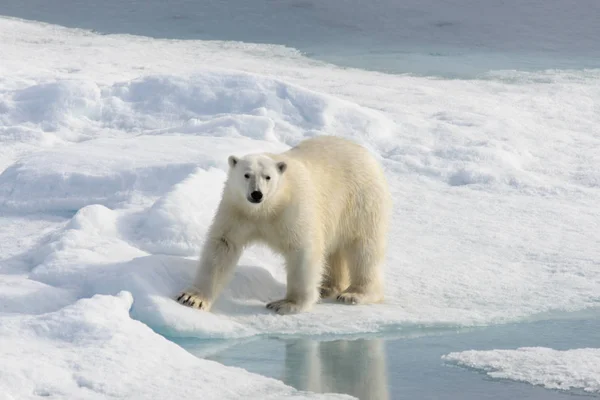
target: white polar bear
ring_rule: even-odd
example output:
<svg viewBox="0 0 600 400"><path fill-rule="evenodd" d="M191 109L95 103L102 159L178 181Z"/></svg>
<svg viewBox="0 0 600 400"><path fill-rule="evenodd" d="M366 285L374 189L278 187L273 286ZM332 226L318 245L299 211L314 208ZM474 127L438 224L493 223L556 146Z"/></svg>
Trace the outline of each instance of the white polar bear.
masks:
<svg viewBox="0 0 600 400"><path fill-rule="evenodd" d="M263 153L229 158L229 170L222 197L203 249L193 286L182 292L177 298L179 303L208 311L228 280L245 247L260 241L284 256L287 272L287 292L285 298L269 303L266 307L280 314L288 314L308 310L321 298L336 297L338 301L349 304L382 302L383 298L383 266L389 217L391 210L391 197L382 168L365 148L348 140L331 136L323 136L309 139L281 154Z"/></svg>

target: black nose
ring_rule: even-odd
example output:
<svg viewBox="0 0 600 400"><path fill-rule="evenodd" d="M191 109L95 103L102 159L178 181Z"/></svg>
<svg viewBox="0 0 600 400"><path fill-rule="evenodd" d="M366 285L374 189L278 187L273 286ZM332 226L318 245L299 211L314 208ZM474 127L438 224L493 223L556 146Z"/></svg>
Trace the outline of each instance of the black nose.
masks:
<svg viewBox="0 0 600 400"><path fill-rule="evenodd" d="M263 196L262 192L258 191L254 191L251 193L251 197L254 201L258 202L262 200Z"/></svg>

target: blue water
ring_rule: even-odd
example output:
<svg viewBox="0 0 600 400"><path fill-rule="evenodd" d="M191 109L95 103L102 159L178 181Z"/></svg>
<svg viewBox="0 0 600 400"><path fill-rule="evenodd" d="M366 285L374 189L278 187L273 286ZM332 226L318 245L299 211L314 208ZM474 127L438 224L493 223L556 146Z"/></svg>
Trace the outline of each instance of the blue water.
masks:
<svg viewBox="0 0 600 400"><path fill-rule="evenodd" d="M230 40L284 45L298 49L309 57L343 66L397 73L468 78L479 77L491 70L508 69L528 70L600 68L600 0L505 0L501 1L453 0L442 1L424 0L169 0L1 0L0 15L10 16L93 30L103 34L122 33L174 39ZM552 399L590 394L553 391L517 382L492 380L484 374L444 363L440 357L450 352L474 349L516 348L522 346L546 346L558 349L600 346L600 318L597 314L463 331L434 332L426 330L373 337L319 341L313 338L291 339L264 338L239 342L179 340L180 344L194 354L281 380L299 389L321 392L331 391L348 393L363 399Z"/></svg>
<svg viewBox="0 0 600 400"><path fill-rule="evenodd" d="M204 1L186 0L1 0L0 14L94 30L101 33L128 33L160 38L226 40L278 44L296 48L308 56L340 65L387 72L452 77L470 77L479 76L489 70L506 69L535 70L561 68L600 68L600 0L505 0L501 1L453 0L440 1L428 0L208 0Z"/></svg>
<svg viewBox="0 0 600 400"><path fill-rule="evenodd" d="M407 337L384 335L379 337L367 336L357 339L320 341L309 338L282 339L268 338L239 343L233 342L224 350L210 350L216 346L225 346L228 342L183 340L178 342L192 353L227 365L241 367L250 371L281 380L297 389L324 392L346 393L362 399L374 400L393 399L445 399L452 400L489 399L521 399L542 400L563 399L577 396L596 397L600 396L576 390L565 392L507 380L495 380L482 373L446 363L440 357L451 352L468 350L511 349L526 346L543 346L561 350L575 348L600 346L600 318L597 314L574 318L505 325L462 331L429 332L425 328L422 332L414 331Z"/></svg>

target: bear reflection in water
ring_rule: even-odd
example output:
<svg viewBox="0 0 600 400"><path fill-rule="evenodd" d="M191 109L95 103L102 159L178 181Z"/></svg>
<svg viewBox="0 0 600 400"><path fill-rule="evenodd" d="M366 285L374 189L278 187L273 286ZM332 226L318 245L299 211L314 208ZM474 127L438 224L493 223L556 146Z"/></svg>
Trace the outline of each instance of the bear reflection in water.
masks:
<svg viewBox="0 0 600 400"><path fill-rule="evenodd" d="M341 393L348 394L362 400L388 400L389 396L387 380L384 341L380 339L369 339L322 341L318 341L306 339L300 339L286 342L284 376L280 378L287 384L301 390L323 393Z"/></svg>

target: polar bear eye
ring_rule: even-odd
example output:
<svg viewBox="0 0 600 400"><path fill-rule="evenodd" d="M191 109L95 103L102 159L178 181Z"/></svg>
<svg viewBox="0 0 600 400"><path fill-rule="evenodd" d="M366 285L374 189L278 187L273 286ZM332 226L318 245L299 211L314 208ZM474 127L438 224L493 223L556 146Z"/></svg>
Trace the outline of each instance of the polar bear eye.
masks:
<svg viewBox="0 0 600 400"><path fill-rule="evenodd" d="M250 175L246 173L244 176L247 180L248 179L250 178Z"/></svg>
<svg viewBox="0 0 600 400"><path fill-rule="evenodd" d="M266 176L265 178L266 180L270 180L272 178L270 176Z"/></svg>

